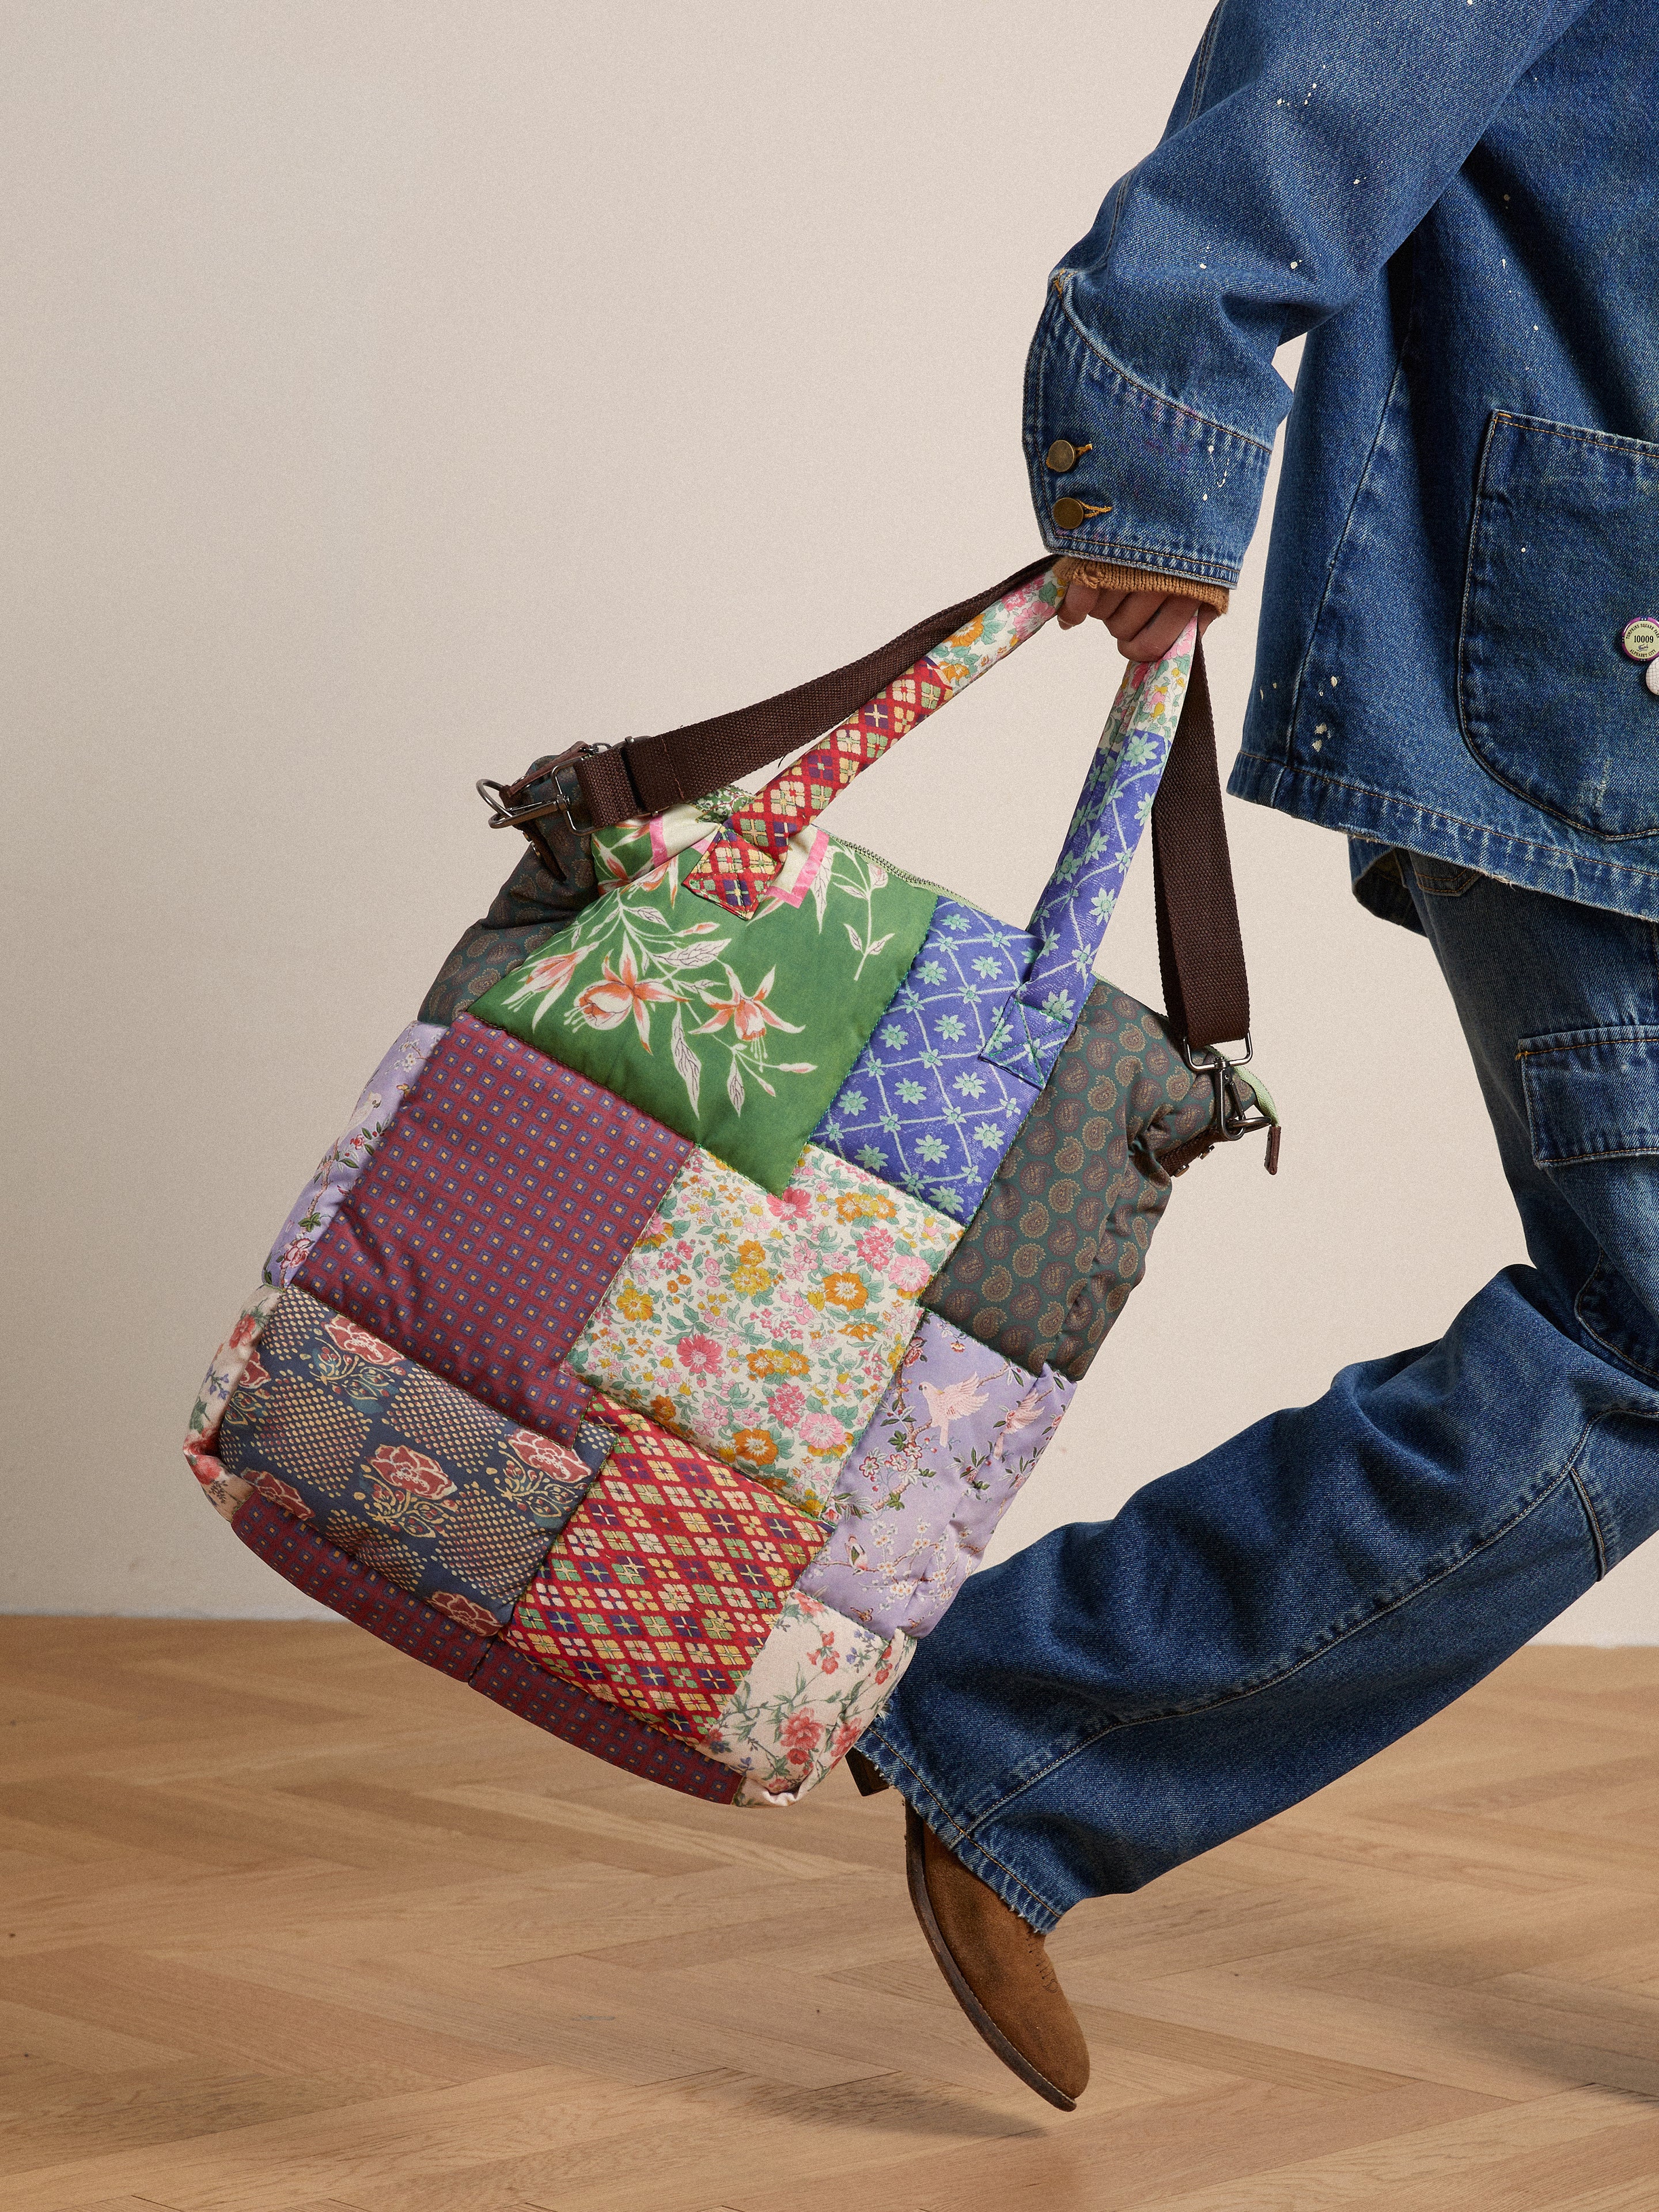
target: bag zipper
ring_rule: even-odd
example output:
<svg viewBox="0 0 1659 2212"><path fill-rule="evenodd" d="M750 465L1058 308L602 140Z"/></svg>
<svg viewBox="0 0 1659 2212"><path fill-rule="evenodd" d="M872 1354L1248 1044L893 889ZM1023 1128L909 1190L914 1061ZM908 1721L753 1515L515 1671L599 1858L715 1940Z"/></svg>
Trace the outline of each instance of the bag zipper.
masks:
<svg viewBox="0 0 1659 2212"><path fill-rule="evenodd" d="M930 890L981 915L1002 927L1012 927L997 915L951 888L921 877L893 862L885 856L844 838L836 837L831 841L846 850L878 863L890 874L917 887Z"/></svg>

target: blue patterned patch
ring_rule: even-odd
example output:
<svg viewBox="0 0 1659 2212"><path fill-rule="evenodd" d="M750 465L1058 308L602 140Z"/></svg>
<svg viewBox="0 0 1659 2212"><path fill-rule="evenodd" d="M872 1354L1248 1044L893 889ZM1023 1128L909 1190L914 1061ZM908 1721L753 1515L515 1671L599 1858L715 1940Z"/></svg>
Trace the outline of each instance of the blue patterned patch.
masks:
<svg viewBox="0 0 1659 2212"><path fill-rule="evenodd" d="M1126 673L1078 802L1060 860L1031 918L1037 953L987 1049L988 1058L1041 1087L1046 1083L1092 988L1094 965L1121 889L1151 813L1184 703L1195 634L1190 626L1174 650L1159 663L1139 665Z"/></svg>
<svg viewBox="0 0 1659 2212"><path fill-rule="evenodd" d="M930 930L910 969L815 1133L812 1141L962 1220L971 1218L1042 1087L981 1059L1000 1011L1024 978L1036 947L1034 937L945 896L939 897Z"/></svg>

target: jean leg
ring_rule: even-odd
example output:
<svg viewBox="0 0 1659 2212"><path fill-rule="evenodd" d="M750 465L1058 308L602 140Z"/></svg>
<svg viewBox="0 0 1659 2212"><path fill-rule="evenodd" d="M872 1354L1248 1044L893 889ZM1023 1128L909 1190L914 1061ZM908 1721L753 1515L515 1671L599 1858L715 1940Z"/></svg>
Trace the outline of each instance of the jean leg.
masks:
<svg viewBox="0 0 1659 2212"><path fill-rule="evenodd" d="M1507 1270L1475 1296L1439 1343L1346 1369L1315 1405L1276 1414L1136 1495L1111 1522L1068 1526L970 1582L918 1655L864 1748L964 1861L1029 1921L1045 1928L1082 1896L1130 1889L1307 1796L1438 1711L1542 1627L1659 1521L1659 1150L1652 1083L1632 1041L1650 1028L1659 1047L1659 974L1651 927L1421 863L1414 893L1473 1048L1534 1264Z"/></svg>

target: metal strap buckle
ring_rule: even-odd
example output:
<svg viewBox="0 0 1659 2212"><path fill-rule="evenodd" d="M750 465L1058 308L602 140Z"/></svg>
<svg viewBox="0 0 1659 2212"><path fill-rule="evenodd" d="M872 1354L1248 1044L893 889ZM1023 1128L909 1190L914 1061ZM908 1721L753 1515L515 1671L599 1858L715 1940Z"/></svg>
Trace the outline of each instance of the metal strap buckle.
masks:
<svg viewBox="0 0 1659 2212"><path fill-rule="evenodd" d="M1236 1142L1245 1136L1273 1127L1266 1115L1254 1115L1237 1078L1237 1073L1253 1058L1253 1039L1246 1033L1243 1054L1231 1057L1215 1046L1182 1046L1182 1058L1195 1077L1209 1079L1214 1100L1211 1125L1218 1141Z"/></svg>
<svg viewBox="0 0 1659 2212"><path fill-rule="evenodd" d="M601 749L591 744L577 747L510 785L491 779L478 779L476 787L480 796L491 809L489 828L514 828L528 832L529 825L554 816L562 816L574 835L592 828L574 763ZM514 798L530 787L551 784L552 793L527 804Z"/></svg>

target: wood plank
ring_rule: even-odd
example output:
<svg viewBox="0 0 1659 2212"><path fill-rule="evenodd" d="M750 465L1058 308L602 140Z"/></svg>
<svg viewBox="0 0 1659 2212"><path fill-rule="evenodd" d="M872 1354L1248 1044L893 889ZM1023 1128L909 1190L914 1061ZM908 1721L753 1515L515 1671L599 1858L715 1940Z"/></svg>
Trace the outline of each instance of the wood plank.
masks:
<svg viewBox="0 0 1659 2212"><path fill-rule="evenodd" d="M901 1802L860 1799L843 1774L790 1813L749 1814L683 1800L592 1760L350 1630L325 1624L0 1620L0 1718L11 1723L0 1807L0 2191L9 2212L1646 2212L1659 2201L1659 1653L1529 1650L1415 1735L1313 1799L1135 1895L1088 1902L1055 1931L1051 1951L1091 2043L1096 2075L1076 2115L1053 2113L995 2062L955 2007L919 1938L903 1889Z"/></svg>

